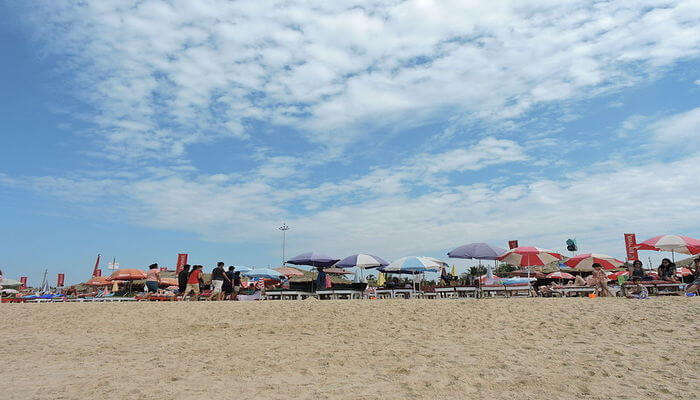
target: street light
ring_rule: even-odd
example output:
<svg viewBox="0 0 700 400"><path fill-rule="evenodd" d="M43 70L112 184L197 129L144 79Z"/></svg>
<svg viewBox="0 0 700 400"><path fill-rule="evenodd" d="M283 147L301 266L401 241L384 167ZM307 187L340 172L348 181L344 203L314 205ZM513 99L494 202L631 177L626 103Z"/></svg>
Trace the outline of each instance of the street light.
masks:
<svg viewBox="0 0 700 400"><path fill-rule="evenodd" d="M283 223L283 225L277 228L282 232L283 236L282 247L282 266L286 265L285 264L285 260L286 240L286 231L290 229L291 228L285 224L287 223Z"/></svg>

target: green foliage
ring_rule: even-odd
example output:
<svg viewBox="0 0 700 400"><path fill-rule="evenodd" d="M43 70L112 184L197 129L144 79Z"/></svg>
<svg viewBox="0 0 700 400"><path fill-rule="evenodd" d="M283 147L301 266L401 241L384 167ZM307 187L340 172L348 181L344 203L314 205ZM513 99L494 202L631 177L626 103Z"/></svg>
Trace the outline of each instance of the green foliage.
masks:
<svg viewBox="0 0 700 400"><path fill-rule="evenodd" d="M494 274L498 276L499 276L506 273L514 271L518 269L517 267L507 264L502 263L502 264L497 265L499 266L494 270Z"/></svg>
<svg viewBox="0 0 700 400"><path fill-rule="evenodd" d="M470 267L469 274L470 275L475 277L484 275L488 272L487 271L486 267L482 266L472 266L474 267Z"/></svg>

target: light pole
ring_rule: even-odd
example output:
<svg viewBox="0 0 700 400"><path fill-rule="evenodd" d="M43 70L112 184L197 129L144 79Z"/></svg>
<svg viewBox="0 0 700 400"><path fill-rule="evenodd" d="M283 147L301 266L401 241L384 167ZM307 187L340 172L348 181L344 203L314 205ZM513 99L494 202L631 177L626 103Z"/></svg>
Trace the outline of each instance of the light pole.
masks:
<svg viewBox="0 0 700 400"><path fill-rule="evenodd" d="M285 264L285 260L286 240L286 232L291 228L285 224L287 223L283 223L283 225L277 228L282 232L283 236L282 247L282 266L286 265Z"/></svg>

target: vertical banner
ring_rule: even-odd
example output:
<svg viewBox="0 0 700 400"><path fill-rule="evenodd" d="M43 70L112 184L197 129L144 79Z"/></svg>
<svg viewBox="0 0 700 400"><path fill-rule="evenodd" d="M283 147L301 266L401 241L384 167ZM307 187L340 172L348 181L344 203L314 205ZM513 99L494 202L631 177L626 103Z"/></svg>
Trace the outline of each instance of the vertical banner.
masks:
<svg viewBox="0 0 700 400"><path fill-rule="evenodd" d="M62 287L64 286L65 278L65 274L63 273L58 273L57 280L57 287Z"/></svg>
<svg viewBox="0 0 700 400"><path fill-rule="evenodd" d="M92 276L94 277L101 276L101 272L99 268L101 254L98 254L97 257L93 270L93 272Z"/></svg>
<svg viewBox="0 0 700 400"><path fill-rule="evenodd" d="M182 269L185 264L187 264L188 258L188 254L186 253L180 253L178 255L176 267L176 272L179 273Z"/></svg>
<svg viewBox="0 0 700 400"><path fill-rule="evenodd" d="M512 240L508 242L508 244L510 249L513 249L518 247L518 240Z"/></svg>
<svg viewBox="0 0 700 400"><path fill-rule="evenodd" d="M21 289L26 289L27 287L27 285L28 277L24 276L21 276L19 280L21 284Z"/></svg>
<svg viewBox="0 0 700 400"><path fill-rule="evenodd" d="M636 234L630 234L626 233L624 236L627 256L627 260L630 261L638 260L638 254L636 246L637 246L636 239Z"/></svg>

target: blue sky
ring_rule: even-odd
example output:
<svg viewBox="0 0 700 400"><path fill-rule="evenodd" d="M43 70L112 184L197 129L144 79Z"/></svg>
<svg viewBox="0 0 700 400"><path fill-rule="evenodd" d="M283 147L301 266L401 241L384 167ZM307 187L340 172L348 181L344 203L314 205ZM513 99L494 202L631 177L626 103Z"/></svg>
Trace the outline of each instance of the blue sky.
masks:
<svg viewBox="0 0 700 400"><path fill-rule="evenodd" d="M577 237L583 249L624 257L623 232L636 232L641 240L665 232L700 237L700 201L696 193L700 171L700 5L692 1L587 2L506 1L300 2L218 1L100 1L5 2L0 7L0 113L0 213L3 256L0 266L7 276L37 279L45 266L51 273L66 272L70 283L86 279L97 252L133 268L156 262L172 266L178 252L190 252L193 262L209 264L221 259L233 264L267 266L280 262L280 223L290 224L288 255L314 250L342 256L366 251L390 259L408 255L442 256L452 247L480 240L504 246L508 239L563 251L565 238Z"/></svg>

